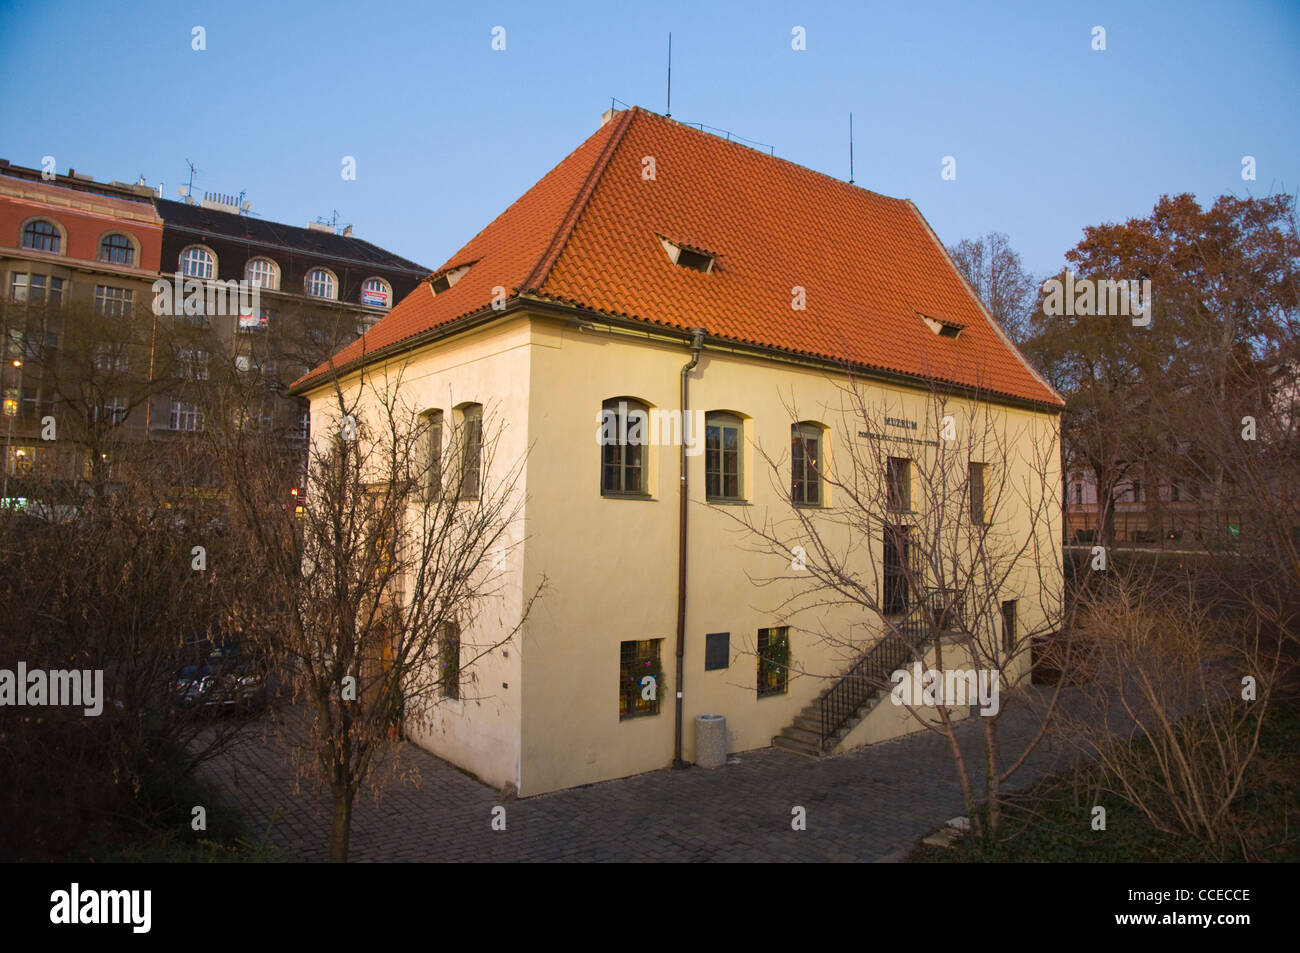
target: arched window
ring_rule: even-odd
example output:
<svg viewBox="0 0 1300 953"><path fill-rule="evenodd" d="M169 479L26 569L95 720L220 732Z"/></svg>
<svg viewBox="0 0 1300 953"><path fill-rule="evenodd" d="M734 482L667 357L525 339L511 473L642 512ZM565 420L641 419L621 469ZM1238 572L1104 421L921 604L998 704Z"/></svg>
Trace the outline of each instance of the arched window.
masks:
<svg viewBox="0 0 1300 953"><path fill-rule="evenodd" d="M706 480L706 500L731 501L743 501L742 460L743 423L740 418L733 414L722 412L710 412L706 417L705 462Z"/></svg>
<svg viewBox="0 0 1300 953"><path fill-rule="evenodd" d="M207 249L199 246L193 246L184 250L180 257L181 272L183 276L204 279L214 279L216 271L216 259L214 254Z"/></svg>
<svg viewBox="0 0 1300 953"><path fill-rule="evenodd" d="M99 253L99 260L103 262L129 265L135 265L135 246L128 237L119 233L104 235L100 242Z"/></svg>
<svg viewBox="0 0 1300 953"><path fill-rule="evenodd" d="M307 294L314 297L330 299L337 299L337 281L334 275L326 269L318 268L309 271L306 277L305 284Z"/></svg>
<svg viewBox="0 0 1300 953"><path fill-rule="evenodd" d="M253 286L271 290L279 290L279 269L272 260L265 258L253 258L247 262L245 272L245 279Z"/></svg>
<svg viewBox="0 0 1300 953"><path fill-rule="evenodd" d="M645 470L646 455L645 446L649 439L649 415L647 406L642 402L628 398L614 398L604 402L602 406L600 439L601 447L601 494L607 496L633 495L644 496L648 494Z"/></svg>
<svg viewBox="0 0 1300 953"><path fill-rule="evenodd" d="M821 506L823 501L821 465L823 457L823 430L819 424L808 422L793 424L791 430L792 502L797 505Z"/></svg>
<svg viewBox="0 0 1300 953"><path fill-rule="evenodd" d="M391 288L387 282L379 278L369 278L362 284L361 303L366 306L379 307L386 309L390 308L392 304L392 293Z"/></svg>
<svg viewBox="0 0 1300 953"><path fill-rule="evenodd" d="M62 239L61 232L53 223L45 220L34 220L25 225L22 236L22 247L32 250L50 252L58 254L61 250Z"/></svg>

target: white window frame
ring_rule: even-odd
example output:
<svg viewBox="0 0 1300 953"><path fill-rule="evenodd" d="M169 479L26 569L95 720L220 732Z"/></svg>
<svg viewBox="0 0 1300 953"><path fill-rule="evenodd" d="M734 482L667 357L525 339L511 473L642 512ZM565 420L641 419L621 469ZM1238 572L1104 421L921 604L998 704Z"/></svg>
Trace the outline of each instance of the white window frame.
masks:
<svg viewBox="0 0 1300 953"><path fill-rule="evenodd" d="M214 280L218 270L217 256L212 250L202 245L191 245L182 250L178 260L179 268L183 277L190 277L205 280ZM207 262L206 273L197 273L189 271L189 264L191 253L200 253L206 256Z"/></svg>
<svg viewBox="0 0 1300 953"><path fill-rule="evenodd" d="M327 300L338 300L338 289L339 285L337 277L331 270L321 267L316 267L309 270L304 279L304 286L305 292L308 296ZM317 294L312 288L318 283L314 276L323 276L328 282L329 294Z"/></svg>

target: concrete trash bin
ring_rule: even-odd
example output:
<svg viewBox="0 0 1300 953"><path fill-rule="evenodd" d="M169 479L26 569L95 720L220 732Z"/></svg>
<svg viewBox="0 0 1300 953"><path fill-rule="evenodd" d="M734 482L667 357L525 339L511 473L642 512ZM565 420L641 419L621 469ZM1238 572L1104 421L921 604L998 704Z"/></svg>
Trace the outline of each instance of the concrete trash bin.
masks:
<svg viewBox="0 0 1300 953"><path fill-rule="evenodd" d="M725 716L717 714L701 714L696 717L695 764L703 768L716 768L724 766L727 760L727 741Z"/></svg>

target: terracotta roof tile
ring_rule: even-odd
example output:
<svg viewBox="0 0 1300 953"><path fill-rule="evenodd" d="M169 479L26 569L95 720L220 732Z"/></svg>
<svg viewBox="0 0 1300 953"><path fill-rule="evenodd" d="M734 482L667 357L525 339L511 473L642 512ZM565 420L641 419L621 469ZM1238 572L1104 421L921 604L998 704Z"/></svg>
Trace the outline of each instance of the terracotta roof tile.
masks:
<svg viewBox="0 0 1300 953"><path fill-rule="evenodd" d="M617 114L442 266L477 262L456 285L436 297L422 284L365 336L334 356L338 367L488 306L495 286L601 312L680 329L703 327L711 337L972 386L1003 395L1058 405L1060 400L997 331L912 203L883 196L635 108ZM658 236L716 254L710 274L672 265ZM958 338L941 338L927 327L920 314L964 326ZM791 309L794 287L806 289L806 311ZM655 157L655 179L642 179L644 156Z"/></svg>

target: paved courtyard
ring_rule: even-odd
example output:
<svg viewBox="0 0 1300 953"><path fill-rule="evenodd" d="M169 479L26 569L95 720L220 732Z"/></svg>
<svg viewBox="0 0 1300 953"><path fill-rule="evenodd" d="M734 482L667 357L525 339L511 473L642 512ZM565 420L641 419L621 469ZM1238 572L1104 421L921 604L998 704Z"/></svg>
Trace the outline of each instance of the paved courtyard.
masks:
<svg viewBox="0 0 1300 953"><path fill-rule="evenodd" d="M926 732L817 762L772 748L740 753L721 769L669 769L519 800L503 801L499 793L413 745L402 744L398 761L403 773L417 776L392 780L377 803L368 792L358 795L350 851L353 861L854 861L893 860L906 853L918 840L964 809L946 738ZM203 770L228 800L244 812L256 832L269 832L269 842L309 862L327 859L329 797L304 783L298 793L284 741L256 729L251 736ZM1049 739L1015 778L1013 786L1022 787L1068 759ZM1031 721L1024 708L1012 706L1003 714L1004 754L1019 753ZM958 732L970 764L981 763L978 717L962 723ZM506 830L491 829L493 807L505 807ZM806 830L791 829L794 807L806 810Z"/></svg>

